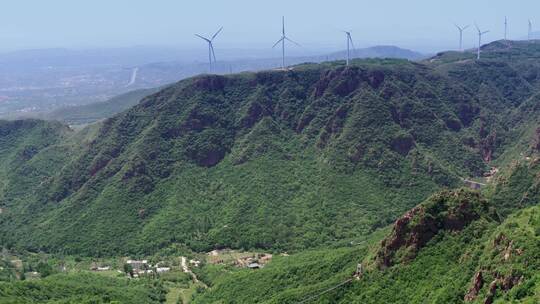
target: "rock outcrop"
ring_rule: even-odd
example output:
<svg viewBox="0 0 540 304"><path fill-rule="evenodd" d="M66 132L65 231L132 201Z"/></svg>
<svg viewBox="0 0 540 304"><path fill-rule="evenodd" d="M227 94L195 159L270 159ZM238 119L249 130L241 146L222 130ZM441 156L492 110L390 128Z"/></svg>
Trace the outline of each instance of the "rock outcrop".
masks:
<svg viewBox="0 0 540 304"><path fill-rule="evenodd" d="M472 285L469 289L467 293L464 298L464 302L469 302L475 300L484 284L483 275L482 276L482 271L478 271L475 275L473 279Z"/></svg>
<svg viewBox="0 0 540 304"><path fill-rule="evenodd" d="M414 208L395 221L391 234L382 241L380 248L376 256L377 265L380 270L391 266L397 262L405 262L414 258L419 250L425 246L434 236L443 231L459 231L463 229L472 222L482 217L486 217L492 219L496 217L489 207L486 201L477 193L462 189L455 191L444 191L433 196L425 202Z"/></svg>

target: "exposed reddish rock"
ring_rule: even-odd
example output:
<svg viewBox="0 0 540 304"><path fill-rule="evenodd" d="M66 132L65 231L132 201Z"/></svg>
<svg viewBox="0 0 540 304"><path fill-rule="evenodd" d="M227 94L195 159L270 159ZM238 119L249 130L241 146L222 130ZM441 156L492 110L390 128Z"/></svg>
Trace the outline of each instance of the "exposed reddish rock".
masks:
<svg viewBox="0 0 540 304"><path fill-rule="evenodd" d="M406 261L414 258L419 250L423 247L436 235L441 231L459 231L481 216L477 210L482 210L486 215L489 214L486 202L480 198L479 194L463 190L456 191L445 191L439 194L435 195L426 202L412 209L395 221L391 234L381 242L381 246L376 256L377 266L381 269L391 266L395 263L394 258L398 250L405 250L405 255L402 261Z"/></svg>
<svg viewBox="0 0 540 304"><path fill-rule="evenodd" d="M315 91L314 93L315 97L321 97L330 88L334 94L341 96L346 96L352 93L359 87L361 83L365 83L375 89L379 88L385 79L384 71L378 70L367 71L356 67L344 67L333 70L324 72L315 86Z"/></svg>
<svg viewBox="0 0 540 304"><path fill-rule="evenodd" d="M491 304L493 303L496 292L498 286L498 280L496 279L490 283L488 290L488 293L486 299L485 298L484 304Z"/></svg>
<svg viewBox="0 0 540 304"><path fill-rule="evenodd" d="M492 304L494 301L497 289L501 289L502 291L507 292L512 288L517 285L523 280L523 276L515 276L511 275L503 277L496 273L496 278L490 283L484 304Z"/></svg>
<svg viewBox="0 0 540 304"><path fill-rule="evenodd" d="M333 92L337 95L342 97L346 96L350 94L358 88L360 80L355 70L346 68L343 72L340 78L333 89Z"/></svg>
<svg viewBox="0 0 540 304"><path fill-rule="evenodd" d="M423 212L422 207L415 207L406 213L401 217L395 221L391 237L384 239L381 244L381 248L377 254L377 258L379 262L379 266L386 267L391 266L392 262L393 253L403 246L410 242L411 238L409 235L411 231L410 232L409 224L413 218Z"/></svg>
<svg viewBox="0 0 540 304"><path fill-rule="evenodd" d="M499 233L495 239L494 238L493 244L494 246L498 246L502 244L506 244L508 240L508 239L505 234L501 233L500 234Z"/></svg>
<svg viewBox="0 0 540 304"><path fill-rule="evenodd" d="M475 300L484 284L483 278L482 271L478 271L474 276L472 283L472 284L464 298L464 301L469 302Z"/></svg>
<svg viewBox="0 0 540 304"><path fill-rule="evenodd" d="M487 162L491 162L495 148L496 144L496 140L497 136L495 131L481 141L480 146L481 152L483 159Z"/></svg>
<svg viewBox="0 0 540 304"><path fill-rule="evenodd" d="M251 127L258 121L262 118L264 114L267 114L265 109L261 104L257 102L254 102L250 104L250 105L245 116L241 119L241 123L242 127L246 128L250 128Z"/></svg>
<svg viewBox="0 0 540 304"><path fill-rule="evenodd" d="M519 256L519 255L523 254L523 250L520 248L515 248L514 243L514 241L505 236L502 232L493 240L493 245L498 253L501 254L504 261L508 261L514 254Z"/></svg>
<svg viewBox="0 0 540 304"><path fill-rule="evenodd" d="M506 276L500 280L501 282L501 287L505 292L510 290L512 288L520 283L523 279L523 277L521 276Z"/></svg>
<svg viewBox="0 0 540 304"><path fill-rule="evenodd" d="M314 93L315 97L321 97L325 92L328 87L329 84L333 74L332 72L327 70L328 71L323 72L319 80L315 85L315 91Z"/></svg>

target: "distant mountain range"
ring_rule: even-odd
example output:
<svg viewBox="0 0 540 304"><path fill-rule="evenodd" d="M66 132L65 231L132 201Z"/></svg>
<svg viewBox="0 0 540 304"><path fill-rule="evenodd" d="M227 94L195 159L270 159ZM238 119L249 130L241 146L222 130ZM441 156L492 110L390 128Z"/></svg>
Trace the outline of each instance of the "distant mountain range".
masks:
<svg viewBox="0 0 540 304"><path fill-rule="evenodd" d="M193 54L185 52L187 59L179 60L173 49L158 49L137 48L105 50L73 51L63 49L45 50L32 50L0 55L0 101L0 117L6 118L27 117L52 117L64 120L69 123L94 121L111 115L118 112L98 111L92 114L89 109L101 107L105 101L114 97L134 90L160 87L189 77L208 72L208 63L188 61L187 58L193 58ZM225 74L246 71L256 71L276 68L281 66L281 58L246 58L218 62L214 73ZM393 46L377 46L351 51L351 58L397 58L415 60L423 58L423 54ZM317 63L332 60L343 60L346 56L346 52L342 51L325 55L290 57L286 59L288 65L310 62ZM127 105L133 105L133 101L114 108L118 111L125 110ZM67 117L76 112L80 113L75 121ZM82 104L85 108L79 110L75 109ZM66 115L61 114L64 110L72 114ZM80 117L84 113L88 114L87 118ZM85 106L96 102L96 106ZM129 99L136 95L128 94Z"/></svg>
<svg viewBox="0 0 540 304"><path fill-rule="evenodd" d="M204 62L188 64L184 64L179 62L160 62L143 65L139 67L139 72L140 76L138 81L144 82L148 79L169 79L169 82L203 73L207 73L209 69L208 63ZM214 69L214 73L220 74L224 74L248 71L256 71L277 68L282 65L282 60L279 56L272 58L241 59L225 61L218 61ZM373 47L351 50L351 58L393 58L413 60L419 60L426 57L424 54L394 46L376 46ZM286 58L286 65L293 65L303 63L318 63L326 61L344 60L346 57L346 51L340 51L327 54L308 56L294 56Z"/></svg>

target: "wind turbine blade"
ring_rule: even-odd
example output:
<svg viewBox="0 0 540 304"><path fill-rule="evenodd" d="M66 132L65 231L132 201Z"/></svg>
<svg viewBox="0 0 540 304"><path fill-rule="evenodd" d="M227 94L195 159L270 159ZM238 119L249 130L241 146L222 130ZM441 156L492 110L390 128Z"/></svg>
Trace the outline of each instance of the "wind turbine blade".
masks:
<svg viewBox="0 0 540 304"><path fill-rule="evenodd" d="M470 27L470 25L465 25L467 26L463 27L462 31L463 29L463 31Z"/></svg>
<svg viewBox="0 0 540 304"><path fill-rule="evenodd" d="M214 40L214 37L215 39L218 35L223 29L223 27L221 27L212 37L210 40Z"/></svg>
<svg viewBox="0 0 540 304"><path fill-rule="evenodd" d="M285 37L283 38L290 42L300 47L302 46L298 43L292 40L287 37Z"/></svg>
<svg viewBox="0 0 540 304"><path fill-rule="evenodd" d="M461 28L461 27L454 23L455 27L460 31L464 30Z"/></svg>
<svg viewBox="0 0 540 304"><path fill-rule="evenodd" d="M196 34L194 35L208 42L210 42L210 40L198 34Z"/></svg>
<svg viewBox="0 0 540 304"><path fill-rule="evenodd" d="M475 26L478 32L480 33L481 31L477 24L475 22Z"/></svg>
<svg viewBox="0 0 540 304"><path fill-rule="evenodd" d="M487 31L485 31L481 33L482 35L487 33L490 32L489 30Z"/></svg>
<svg viewBox="0 0 540 304"><path fill-rule="evenodd" d="M284 37L285 35L285 25L284 16L282 16L282 33Z"/></svg>
<svg viewBox="0 0 540 304"><path fill-rule="evenodd" d="M279 44L279 43L283 41L284 38L285 40L285 37L283 37L277 41L272 47L273 48Z"/></svg>

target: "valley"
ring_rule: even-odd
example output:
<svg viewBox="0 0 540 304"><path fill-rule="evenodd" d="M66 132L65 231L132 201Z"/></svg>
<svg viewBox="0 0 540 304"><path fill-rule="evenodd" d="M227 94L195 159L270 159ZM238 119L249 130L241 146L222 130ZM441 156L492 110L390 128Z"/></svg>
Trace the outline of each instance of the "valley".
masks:
<svg viewBox="0 0 540 304"><path fill-rule="evenodd" d="M354 59L348 67L341 61L298 64L287 70L266 70L225 75L198 75L152 91L136 91L120 98L125 110L112 102L101 108L100 120L85 120L96 108L58 114L61 120L89 123L80 129L52 120L29 119L0 122L0 243L3 248L0 272L0 303L62 303L497 303L537 303L540 299L540 78L540 43L521 41L495 41L482 47L483 58L476 61L473 52L444 52L418 62L401 59Z"/></svg>

